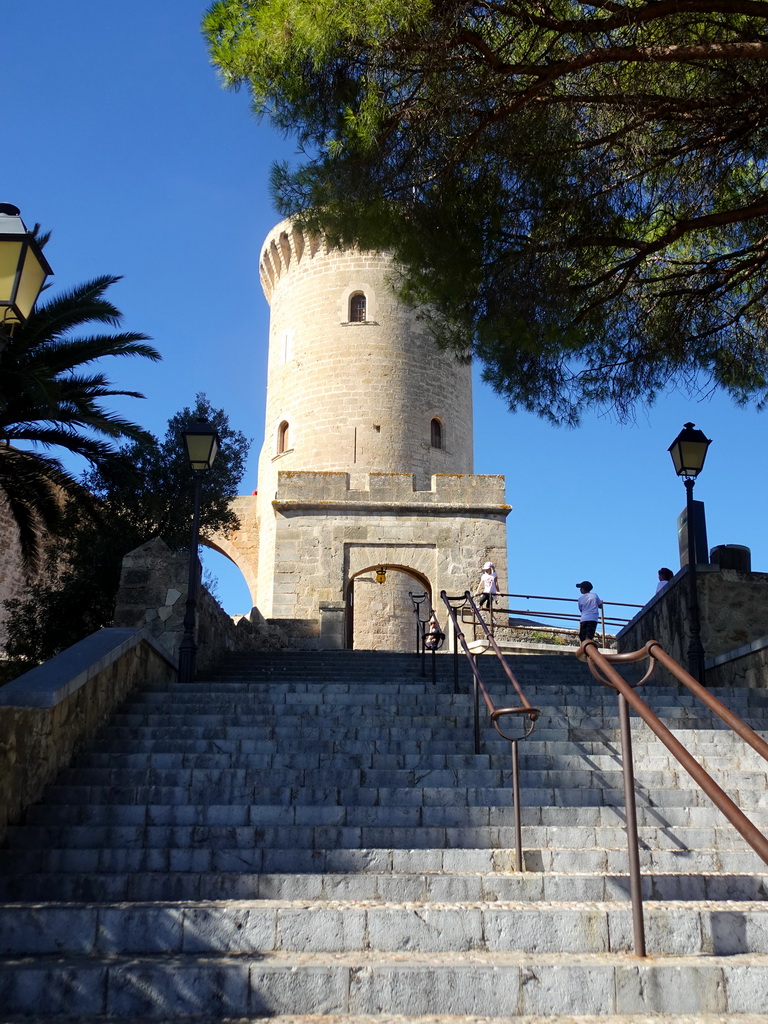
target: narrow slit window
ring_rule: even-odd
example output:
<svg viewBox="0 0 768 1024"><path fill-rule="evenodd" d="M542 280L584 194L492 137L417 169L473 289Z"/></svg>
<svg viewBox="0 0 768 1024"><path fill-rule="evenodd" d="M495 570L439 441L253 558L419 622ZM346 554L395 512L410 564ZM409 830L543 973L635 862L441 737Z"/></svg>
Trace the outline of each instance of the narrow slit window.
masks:
<svg viewBox="0 0 768 1024"><path fill-rule="evenodd" d="M367 317L367 303L365 294L358 292L352 295L350 299L350 307L349 318L350 322L361 323L366 321Z"/></svg>
<svg viewBox="0 0 768 1024"><path fill-rule="evenodd" d="M277 455L284 453L288 447L288 435L289 425L287 421L282 421L278 429L277 438Z"/></svg>
<svg viewBox="0 0 768 1024"><path fill-rule="evenodd" d="M434 417L431 422L431 446L434 448L441 449L443 445L442 440L442 426L439 420Z"/></svg>

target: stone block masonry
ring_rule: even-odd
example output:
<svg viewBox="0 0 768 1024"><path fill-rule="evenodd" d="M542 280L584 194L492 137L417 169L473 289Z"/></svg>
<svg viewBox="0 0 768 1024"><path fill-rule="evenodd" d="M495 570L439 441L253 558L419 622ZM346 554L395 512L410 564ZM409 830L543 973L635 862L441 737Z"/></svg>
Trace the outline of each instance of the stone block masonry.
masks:
<svg viewBox="0 0 768 1024"><path fill-rule="evenodd" d="M472 588L484 560L493 560L503 579L506 573L506 517L510 509L504 500L504 478L492 476L455 475L433 476L431 490L417 490L412 474L369 474L367 488L352 488L345 473L280 473L274 503L274 570L270 617L307 619L318 618L317 601L345 610L347 635L334 637L339 646L408 650L414 647L413 611L407 592L428 592L440 618L445 616L438 599L441 589L454 596ZM379 566L387 567L389 582L371 590L372 575ZM329 636L322 637L318 636L300 646L328 646ZM396 604L390 592L395 587L399 593Z"/></svg>
<svg viewBox="0 0 768 1024"><path fill-rule="evenodd" d="M333 249L324 238L305 233L286 220L270 232L262 248L261 281L271 307L266 416L257 495L236 500L242 530L227 540L208 540L240 565L260 613L288 628L293 621L296 646L410 648L415 634L408 590L427 592L435 606L441 589L460 594L476 582L482 562L493 560L501 577L506 579L506 502L503 477L473 475L471 366L468 359L438 350L426 328L423 312L401 303L394 284L398 273L388 253ZM367 572L380 566L388 570L390 584L366 601ZM408 624L393 622L402 603Z"/></svg>

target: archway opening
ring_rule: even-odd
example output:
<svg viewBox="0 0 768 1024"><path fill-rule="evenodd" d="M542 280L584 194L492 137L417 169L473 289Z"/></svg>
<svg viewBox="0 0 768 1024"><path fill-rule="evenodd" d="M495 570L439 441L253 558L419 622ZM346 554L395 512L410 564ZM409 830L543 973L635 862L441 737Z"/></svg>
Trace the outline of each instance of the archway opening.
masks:
<svg viewBox="0 0 768 1024"><path fill-rule="evenodd" d="M211 592L223 609L230 615L249 614L253 604L249 588L243 573L233 560L215 548L203 543L200 548L200 558L203 569L203 583Z"/></svg>
<svg viewBox="0 0 768 1024"><path fill-rule="evenodd" d="M410 567L382 562L358 572L350 581L347 588L347 648L359 650L379 650L409 652L416 650L416 618L409 592L427 593L427 609L431 602L431 588L428 578ZM387 574L384 583L376 583L376 577L378 568L383 568Z"/></svg>

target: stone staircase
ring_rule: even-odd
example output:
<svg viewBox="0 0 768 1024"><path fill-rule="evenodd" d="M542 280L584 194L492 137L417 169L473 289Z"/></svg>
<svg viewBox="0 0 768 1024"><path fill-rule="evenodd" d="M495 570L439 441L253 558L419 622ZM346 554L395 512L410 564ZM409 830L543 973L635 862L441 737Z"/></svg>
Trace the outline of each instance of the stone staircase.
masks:
<svg viewBox="0 0 768 1024"><path fill-rule="evenodd" d="M646 729L633 717L648 958L634 957L615 695L595 682L577 659L557 655L509 659L532 702L544 710L533 736L520 746L526 872L515 873L508 745L488 730L479 756L473 753L468 673L462 664L462 694L454 694L451 657L439 656L437 685L421 677L416 656L341 652L266 654L233 660L217 678L136 692L12 833L0 856L0 1019L217 1021L274 1018L335 1022L408 1020L605 1021L754 1021L768 1020L768 871ZM657 712L764 831L768 828L767 764L672 685L643 688ZM768 691L730 691L720 697L759 731L768 728ZM481 659L498 704L513 703L490 659Z"/></svg>

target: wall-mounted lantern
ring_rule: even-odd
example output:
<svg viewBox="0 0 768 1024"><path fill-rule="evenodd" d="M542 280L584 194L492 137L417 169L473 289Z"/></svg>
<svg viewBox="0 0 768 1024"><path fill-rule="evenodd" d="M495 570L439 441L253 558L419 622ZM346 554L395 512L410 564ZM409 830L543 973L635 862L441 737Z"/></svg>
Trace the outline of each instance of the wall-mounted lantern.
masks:
<svg viewBox="0 0 768 1024"><path fill-rule="evenodd" d="M386 569L380 566L376 571L375 581L379 584L384 584L386 580Z"/></svg>

